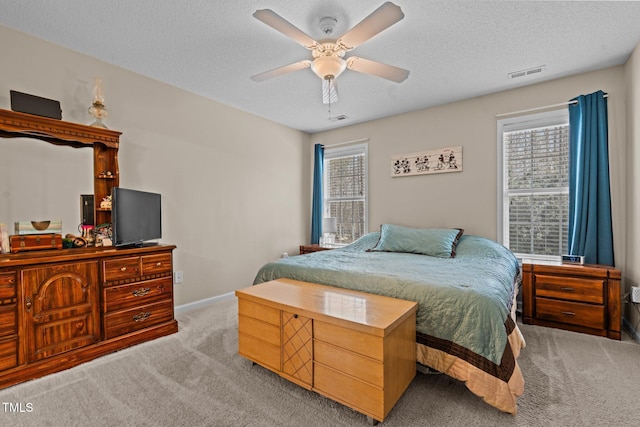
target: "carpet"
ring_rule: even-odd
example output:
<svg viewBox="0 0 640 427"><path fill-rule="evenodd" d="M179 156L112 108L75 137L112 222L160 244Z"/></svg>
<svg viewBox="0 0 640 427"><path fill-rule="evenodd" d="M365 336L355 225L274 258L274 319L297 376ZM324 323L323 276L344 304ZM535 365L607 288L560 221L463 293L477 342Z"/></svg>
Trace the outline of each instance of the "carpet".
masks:
<svg viewBox="0 0 640 427"><path fill-rule="evenodd" d="M366 416L293 384L237 355L237 308L235 299L227 299L177 316L180 329L178 333L114 353L65 371L0 390L0 425L5 426L362 426L367 426ZM640 345L628 339L620 341L530 325L519 325L528 343L518 360L525 378L525 392L518 400L518 414L514 416L498 411L467 390L461 382L437 373L419 373L382 425L389 427L402 426L582 426L594 425L631 426L640 424Z"/></svg>

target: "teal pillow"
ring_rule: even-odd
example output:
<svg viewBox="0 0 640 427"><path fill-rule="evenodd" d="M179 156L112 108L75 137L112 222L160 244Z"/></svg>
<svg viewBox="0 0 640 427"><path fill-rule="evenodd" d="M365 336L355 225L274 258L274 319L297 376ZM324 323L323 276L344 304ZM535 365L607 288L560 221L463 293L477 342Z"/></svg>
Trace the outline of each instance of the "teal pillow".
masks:
<svg viewBox="0 0 640 427"><path fill-rule="evenodd" d="M381 225L380 238L373 251L397 252L421 254L443 258L450 258L455 257L457 243L464 230L462 229L418 229L388 224Z"/></svg>

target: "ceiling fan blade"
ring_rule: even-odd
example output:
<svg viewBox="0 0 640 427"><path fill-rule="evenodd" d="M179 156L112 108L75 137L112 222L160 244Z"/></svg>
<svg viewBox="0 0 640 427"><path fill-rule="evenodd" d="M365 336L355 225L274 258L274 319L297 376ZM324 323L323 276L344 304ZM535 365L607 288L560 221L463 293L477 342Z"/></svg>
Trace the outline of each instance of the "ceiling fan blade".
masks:
<svg viewBox="0 0 640 427"><path fill-rule="evenodd" d="M258 10L252 16L292 39L307 49L311 49L318 44L318 42L276 13L269 9L264 9Z"/></svg>
<svg viewBox="0 0 640 427"><path fill-rule="evenodd" d="M338 97L336 85L335 80L331 80L323 79L322 82L322 90L323 104L334 103L338 101Z"/></svg>
<svg viewBox="0 0 640 427"><path fill-rule="evenodd" d="M294 72L305 68L309 68L312 62L308 60L304 60L298 62L283 66L264 72L251 76L251 80L258 82L261 82L284 74Z"/></svg>
<svg viewBox="0 0 640 427"><path fill-rule="evenodd" d="M410 72L408 70L398 67L358 57L351 57L347 59L347 68L361 73L373 75L379 77L399 83L407 79Z"/></svg>
<svg viewBox="0 0 640 427"><path fill-rule="evenodd" d="M400 7L390 2L386 2L356 25L340 38L335 43L347 50L353 49L404 18L404 14Z"/></svg>

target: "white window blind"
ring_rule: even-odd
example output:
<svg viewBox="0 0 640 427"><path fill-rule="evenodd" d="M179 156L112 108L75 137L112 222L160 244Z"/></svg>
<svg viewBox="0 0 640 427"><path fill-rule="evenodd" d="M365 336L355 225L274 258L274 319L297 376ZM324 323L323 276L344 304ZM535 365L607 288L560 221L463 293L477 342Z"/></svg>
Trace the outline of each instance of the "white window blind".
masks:
<svg viewBox="0 0 640 427"><path fill-rule="evenodd" d="M568 217L568 175L569 153L569 132L568 115L566 111L560 111L499 121L499 136L501 140L502 166L501 204L502 220L502 243L522 258L546 258L559 256L567 251Z"/></svg>
<svg viewBox="0 0 640 427"><path fill-rule="evenodd" d="M336 243L350 243L356 240L367 232L367 144L359 144L354 146L332 148L326 147L324 153L324 179L323 183L324 207L324 217L337 217L337 224Z"/></svg>

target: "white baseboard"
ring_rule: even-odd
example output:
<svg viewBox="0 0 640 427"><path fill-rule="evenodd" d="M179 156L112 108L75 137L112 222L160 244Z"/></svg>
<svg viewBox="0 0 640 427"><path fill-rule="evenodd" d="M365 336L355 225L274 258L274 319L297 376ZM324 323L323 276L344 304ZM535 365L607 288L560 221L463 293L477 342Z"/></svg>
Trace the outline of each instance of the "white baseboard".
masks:
<svg viewBox="0 0 640 427"><path fill-rule="evenodd" d="M236 297L233 291L228 293L224 294L201 300L177 306L174 309L176 315L182 313L190 311L196 309L218 302Z"/></svg>
<svg viewBox="0 0 640 427"><path fill-rule="evenodd" d="M633 340L637 342L638 343L640 343L640 331L634 330L633 326L629 322L626 318L623 318L623 329L627 331Z"/></svg>

